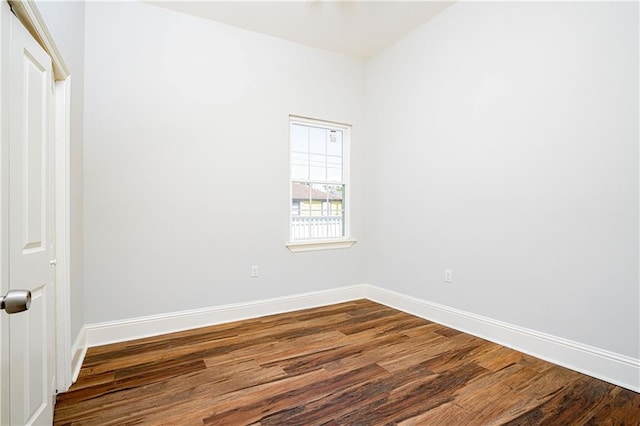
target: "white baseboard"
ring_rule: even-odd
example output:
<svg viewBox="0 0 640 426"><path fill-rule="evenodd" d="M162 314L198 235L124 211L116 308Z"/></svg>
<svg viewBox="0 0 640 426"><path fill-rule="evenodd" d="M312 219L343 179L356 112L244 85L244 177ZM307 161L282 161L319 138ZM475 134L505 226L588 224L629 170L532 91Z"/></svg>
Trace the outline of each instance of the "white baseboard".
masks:
<svg viewBox="0 0 640 426"><path fill-rule="evenodd" d="M87 343L90 347L147 337L206 326L230 322L327 305L363 298L365 287L361 285L352 286L306 293L243 303L224 305L185 311L87 325L86 329Z"/></svg>
<svg viewBox="0 0 640 426"><path fill-rule="evenodd" d="M533 330L517 326L392 291L370 285L364 285L366 298L373 301L499 344L576 371L640 393L640 360Z"/></svg>
<svg viewBox="0 0 640 426"><path fill-rule="evenodd" d="M77 379L88 348L87 339L86 326L83 326L80 331L71 349L72 357L71 369L72 373L72 382L70 383L74 383Z"/></svg>
<svg viewBox="0 0 640 426"><path fill-rule="evenodd" d="M77 377L87 347L119 342L212 325L315 307L365 298L385 305L499 344L640 393L640 360L533 330L521 327L367 284L358 285L257 301L206 308L88 325L83 329L74 346L74 382Z"/></svg>

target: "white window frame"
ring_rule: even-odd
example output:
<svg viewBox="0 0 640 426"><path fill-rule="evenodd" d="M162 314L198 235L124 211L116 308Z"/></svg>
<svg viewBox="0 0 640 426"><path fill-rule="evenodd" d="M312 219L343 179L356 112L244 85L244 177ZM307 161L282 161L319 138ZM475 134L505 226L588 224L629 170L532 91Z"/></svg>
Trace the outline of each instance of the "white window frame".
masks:
<svg viewBox="0 0 640 426"><path fill-rule="evenodd" d="M350 219L351 203L350 188L351 190L350 169L351 125L342 123L299 116L293 115L289 115L289 177L288 182L289 188L288 211L289 240L286 245L291 252L300 252L331 249L339 249L351 247L356 241L351 235ZM343 147L342 166L344 190L343 194L344 224L344 236L340 238L326 239L316 239L292 240L292 225L291 210L293 194L292 193L292 182L299 182L300 180L292 179L292 147L291 128L295 124L309 125L343 132Z"/></svg>

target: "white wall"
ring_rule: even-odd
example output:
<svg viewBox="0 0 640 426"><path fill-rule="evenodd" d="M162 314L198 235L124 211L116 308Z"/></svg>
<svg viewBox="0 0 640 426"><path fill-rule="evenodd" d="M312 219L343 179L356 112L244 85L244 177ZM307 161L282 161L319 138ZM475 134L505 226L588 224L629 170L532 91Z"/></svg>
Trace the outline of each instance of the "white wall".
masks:
<svg viewBox="0 0 640 426"><path fill-rule="evenodd" d="M638 4L628 3L458 3L364 65L358 61L140 3L87 3L84 173L85 273L86 324L280 296L364 282L638 359L640 329L638 189ZM287 117L290 113L353 123L353 222L358 244L349 250L292 254L283 246L287 238ZM454 284L443 284L443 269L453 268ZM248 278L251 264L260 264L261 278Z"/></svg>
<svg viewBox="0 0 640 426"><path fill-rule="evenodd" d="M71 307L71 336L74 341L85 321L84 310L83 248L83 211L82 204L83 182L83 121L84 99L84 23L85 3L80 1L38 1L37 6L54 38L70 70L71 76L71 112L70 157L70 207L71 238L70 245L71 257L70 261Z"/></svg>
<svg viewBox="0 0 640 426"><path fill-rule="evenodd" d="M375 146L370 176L368 232L376 250L366 281L396 291L636 358L640 355L638 208L638 5L633 3L457 3L365 65L366 142ZM453 270L454 284L443 284L445 267Z"/></svg>
<svg viewBox="0 0 640 426"><path fill-rule="evenodd" d="M362 180L365 149L361 136L362 62L144 4L111 2L86 4L86 21L84 190L86 323L92 323L287 295L360 283L362 278L360 242L350 249L291 254L285 247L288 236L288 114L297 114L353 124L353 230L356 238L363 232ZM261 277L250 279L250 265L259 264Z"/></svg>

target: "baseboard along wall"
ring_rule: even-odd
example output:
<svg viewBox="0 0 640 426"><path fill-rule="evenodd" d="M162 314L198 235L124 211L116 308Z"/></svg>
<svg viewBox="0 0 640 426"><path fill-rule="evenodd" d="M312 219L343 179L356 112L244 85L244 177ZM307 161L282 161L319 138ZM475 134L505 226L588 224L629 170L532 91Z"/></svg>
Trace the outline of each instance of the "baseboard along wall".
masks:
<svg viewBox="0 0 640 426"><path fill-rule="evenodd" d="M413 297L371 285L365 287L365 297L370 300L478 337L579 372L640 393L640 360L537 331L514 325Z"/></svg>
<svg viewBox="0 0 640 426"><path fill-rule="evenodd" d="M351 286L249 302L234 304L86 325L81 331L73 347L73 369L75 382L88 347L120 342L196 328L344 302L364 298L519 351L640 393L640 360L594 347L449 307L368 284Z"/></svg>
<svg viewBox="0 0 640 426"><path fill-rule="evenodd" d="M90 347L136 339L201 327L219 324L287 312L339 303L364 298L364 289L362 285L346 287L254 301L170 313L88 325L86 326L88 346Z"/></svg>
<svg viewBox="0 0 640 426"><path fill-rule="evenodd" d="M72 363L71 367L72 377L72 383L76 381L79 375L82 364L88 348L86 326L83 326L80 331L73 345L71 350L72 356Z"/></svg>

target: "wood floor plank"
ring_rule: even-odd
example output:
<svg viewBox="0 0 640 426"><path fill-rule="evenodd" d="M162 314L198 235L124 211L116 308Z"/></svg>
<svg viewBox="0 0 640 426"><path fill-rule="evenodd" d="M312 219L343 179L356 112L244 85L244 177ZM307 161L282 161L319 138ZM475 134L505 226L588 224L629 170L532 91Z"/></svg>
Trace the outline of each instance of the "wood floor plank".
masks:
<svg viewBox="0 0 640 426"><path fill-rule="evenodd" d="M349 302L179 332L89 349L78 380L67 393L58 395L54 421L55 425L306 425L500 425L640 425L640 395L467 334L410 315L367 300Z"/></svg>
<svg viewBox="0 0 640 426"><path fill-rule="evenodd" d="M597 409L593 410L585 424L590 425L636 425L640 424L640 419L638 413L640 409L640 394L633 392L629 390L615 387L611 390L610 395Z"/></svg>
<svg viewBox="0 0 640 426"><path fill-rule="evenodd" d="M469 414L465 409L452 402L447 402L433 409L421 414L409 418L398 423L399 426L410 426L433 425L459 425L468 424Z"/></svg>
<svg viewBox="0 0 640 426"><path fill-rule="evenodd" d="M203 419L204 424L244 424L258 421L266 415L283 410L297 408L304 411L304 404L337 392L342 388L351 386L359 382L375 379L388 373L376 363L335 376L331 375L325 379L311 383L293 390L284 391L279 389L268 398L269 404L265 404L260 400L237 407L234 403L233 409Z"/></svg>
<svg viewBox="0 0 640 426"><path fill-rule="evenodd" d="M359 409L371 409L371 401L376 401L376 406L381 406L387 401L392 390L407 382L412 382L418 380L425 380L434 374L421 366L416 366L397 374L387 373L376 379L374 378L354 385L350 387L344 387L325 397L305 405L303 411L298 410L303 407L297 407L289 412L281 412L261 420L261 424L268 425L294 424L315 425L325 424L327 416L339 418Z"/></svg>

